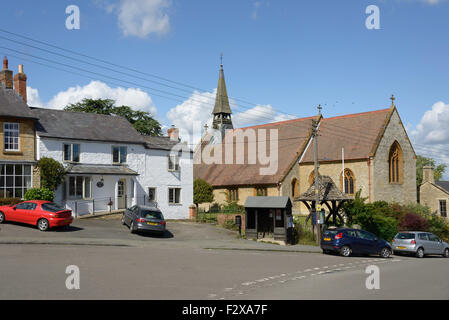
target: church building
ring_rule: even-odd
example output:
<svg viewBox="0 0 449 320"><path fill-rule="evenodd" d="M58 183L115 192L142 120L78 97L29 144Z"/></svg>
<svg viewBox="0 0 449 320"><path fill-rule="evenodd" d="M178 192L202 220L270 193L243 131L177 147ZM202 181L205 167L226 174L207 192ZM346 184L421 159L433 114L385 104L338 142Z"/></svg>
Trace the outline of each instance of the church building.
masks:
<svg viewBox="0 0 449 320"><path fill-rule="evenodd" d="M308 210L300 201L293 201L301 194L308 190L314 179L314 159L312 129L312 123L316 120L318 127L318 150L319 174L330 177L343 193L353 198L360 189L361 196L367 198L367 203L381 200L405 204L417 201L416 175L416 155L400 117L392 95L390 107L371 111L326 118L321 112L313 116L241 128L233 127L223 68L221 64L215 105L212 130L206 133L195 151L194 179L202 178L214 187L214 203L221 205L234 201L243 206L248 196L289 196L293 202L293 214L307 214ZM206 210L212 204L202 204Z"/></svg>

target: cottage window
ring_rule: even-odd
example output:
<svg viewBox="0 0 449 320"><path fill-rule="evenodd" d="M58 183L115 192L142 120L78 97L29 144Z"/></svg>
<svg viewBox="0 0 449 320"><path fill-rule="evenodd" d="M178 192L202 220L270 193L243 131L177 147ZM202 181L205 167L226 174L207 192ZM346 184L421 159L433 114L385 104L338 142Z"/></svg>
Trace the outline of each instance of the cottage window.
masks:
<svg viewBox="0 0 449 320"><path fill-rule="evenodd" d="M19 123L4 123L4 150L7 151L18 151L20 150L19 145Z"/></svg>
<svg viewBox="0 0 449 320"><path fill-rule="evenodd" d="M345 194L352 195L355 193L355 177L353 172L349 169L345 169L344 171L344 175L340 177L341 190L344 191Z"/></svg>
<svg viewBox="0 0 449 320"><path fill-rule="evenodd" d="M63 147L63 159L64 161L73 162L80 162L80 144L64 144Z"/></svg>
<svg viewBox="0 0 449 320"><path fill-rule="evenodd" d="M443 217L447 217L447 211L446 200L439 200L439 207L440 215Z"/></svg>
<svg viewBox="0 0 449 320"><path fill-rule="evenodd" d="M32 170L31 165L11 164L0 164L0 198L8 198L13 197L22 198L27 190L31 188L32 182Z"/></svg>
<svg viewBox="0 0 449 320"><path fill-rule="evenodd" d="M180 200L181 188L169 188L169 204L180 204Z"/></svg>
<svg viewBox="0 0 449 320"><path fill-rule="evenodd" d="M239 200L238 192L238 188L231 188L227 190L228 200L230 202L235 202Z"/></svg>
<svg viewBox="0 0 449 320"><path fill-rule="evenodd" d="M169 155L168 160L168 171L178 171L179 169L179 156L177 155Z"/></svg>
<svg viewBox="0 0 449 320"><path fill-rule="evenodd" d="M156 188L151 187L149 188L148 189L148 197L150 202L155 202L156 200Z"/></svg>
<svg viewBox="0 0 449 320"><path fill-rule="evenodd" d="M92 197L91 192L92 188L91 184L92 180L91 177L75 176L71 176L68 180L68 198L71 199L89 199Z"/></svg>
<svg viewBox="0 0 449 320"><path fill-rule="evenodd" d="M113 164L122 164L127 162L127 147L120 146L114 146L112 151L113 157Z"/></svg>
<svg viewBox="0 0 449 320"><path fill-rule="evenodd" d="M295 178L294 178L291 183L291 196L295 198L299 196L299 183L297 179Z"/></svg>
<svg viewBox="0 0 449 320"><path fill-rule="evenodd" d="M400 146L398 142L396 140L391 147L390 149L389 156L389 182L393 184L397 184L402 183L403 159L403 154Z"/></svg>

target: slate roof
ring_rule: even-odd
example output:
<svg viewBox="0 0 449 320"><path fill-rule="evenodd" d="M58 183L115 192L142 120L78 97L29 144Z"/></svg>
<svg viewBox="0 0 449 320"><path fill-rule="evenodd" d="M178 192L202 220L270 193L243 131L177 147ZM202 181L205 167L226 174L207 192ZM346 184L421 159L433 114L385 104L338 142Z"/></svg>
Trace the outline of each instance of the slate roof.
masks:
<svg viewBox="0 0 449 320"><path fill-rule="evenodd" d="M368 112L329 118L323 118L320 123L318 141L318 159L320 162L327 161L342 161L342 147L344 147L344 152L345 160L368 159L379 138L391 114L392 108ZM313 148L309 147L302 160L302 163L314 163Z"/></svg>
<svg viewBox="0 0 449 320"><path fill-rule="evenodd" d="M257 140L259 131L262 129L266 130L266 134L263 139L266 143L266 149L268 154L270 147L271 139L268 132L272 129L278 129L278 163L276 172L271 175L261 175L259 169L267 166L260 163L258 158L256 164L248 164L248 148L245 146L244 153L245 164L225 164L225 149L222 153L223 159L222 164L207 164L203 162L194 165L194 178L201 178L205 180L213 186L261 185L277 184L287 169L305 146L311 134L311 129L312 119L317 117L309 117L244 128L240 129L244 131L251 129L255 129ZM207 146L204 142L196 151L203 150Z"/></svg>
<svg viewBox="0 0 449 320"><path fill-rule="evenodd" d="M330 201L334 200L338 201L345 200L351 200L352 198L341 192L332 179L328 176L320 176L320 179L318 180L319 190L319 199L323 201ZM315 181L309 188L309 189L298 197L293 200L297 201L314 201L316 197L315 192Z"/></svg>
<svg viewBox="0 0 449 320"><path fill-rule="evenodd" d="M193 149L192 151L185 142L184 144L184 142L180 144L180 142L175 140L171 140L170 137L166 137L144 136L144 139L148 148L153 149L165 150L170 151L175 146L182 147L182 151L193 153Z"/></svg>
<svg viewBox="0 0 449 320"><path fill-rule="evenodd" d="M31 119L36 119L36 115L31 112L28 106L18 93L13 89L6 89L4 86L0 84L0 116L5 117L9 117Z"/></svg>
<svg viewBox="0 0 449 320"><path fill-rule="evenodd" d="M128 143L145 144L145 140L143 136L137 132L131 124L124 117L77 112L72 112L61 110L38 108L31 108L32 114L40 120L36 123L36 129L39 136L45 137L60 138L78 140L102 141L124 143Z"/></svg>
<svg viewBox="0 0 449 320"><path fill-rule="evenodd" d="M449 181L435 181L435 184L446 191L447 192L449 193Z"/></svg>
<svg viewBox="0 0 449 320"><path fill-rule="evenodd" d="M110 166L94 165L96 166L90 165L70 165L66 168L67 174L82 174L105 175L139 175L136 171L130 169L124 166Z"/></svg>
<svg viewBox="0 0 449 320"><path fill-rule="evenodd" d="M289 197L287 196L251 196L246 198L245 204L245 208L285 208L289 203L291 207L291 202Z"/></svg>

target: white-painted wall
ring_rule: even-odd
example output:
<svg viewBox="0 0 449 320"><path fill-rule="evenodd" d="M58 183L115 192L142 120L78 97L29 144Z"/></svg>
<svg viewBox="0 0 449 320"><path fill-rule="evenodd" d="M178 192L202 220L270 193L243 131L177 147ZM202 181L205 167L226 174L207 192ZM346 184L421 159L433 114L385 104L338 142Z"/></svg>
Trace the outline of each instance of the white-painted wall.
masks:
<svg viewBox="0 0 449 320"><path fill-rule="evenodd" d="M169 151L152 149L147 149L141 144L120 144L104 142L96 142L59 139L40 137L38 149L39 159L43 157L50 157L66 165L63 161L63 143L75 143L80 144L80 164L99 165L112 165L112 146L127 146L127 167L135 171L140 175L135 177L136 185L135 199L128 202L143 204L143 197L148 195L148 187L155 187L158 206L167 219L184 219L189 217L189 207L193 201L193 161L189 152L184 152L180 158L179 172L168 172L168 159ZM94 199L103 199L115 196L115 184L118 178L127 178L127 193L130 198L133 176L103 176L104 182L104 188L99 188L95 185L103 177L99 176L92 176L92 194ZM169 187L181 187L181 205L169 205L168 200L168 191ZM79 215L92 211L92 203L88 201L79 201L77 207ZM59 187L55 194L55 202L64 203L62 191L62 187ZM103 211L106 201L100 200L95 202L95 211ZM66 205L74 211L74 202L67 199Z"/></svg>

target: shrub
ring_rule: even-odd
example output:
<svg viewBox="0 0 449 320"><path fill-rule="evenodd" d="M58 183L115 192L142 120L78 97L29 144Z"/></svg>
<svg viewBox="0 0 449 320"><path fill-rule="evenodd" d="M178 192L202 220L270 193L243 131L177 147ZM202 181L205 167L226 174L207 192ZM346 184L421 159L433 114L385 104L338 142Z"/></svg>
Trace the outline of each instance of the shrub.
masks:
<svg viewBox="0 0 449 320"><path fill-rule="evenodd" d="M229 213L233 214L236 213L243 214L245 213L245 209L244 206L240 205L236 202L228 202L227 204L223 206L222 211L224 213Z"/></svg>
<svg viewBox="0 0 449 320"><path fill-rule="evenodd" d="M353 218L353 222L360 225L362 229L370 232L383 239L387 241L391 241L393 237L394 237L398 230L398 224L397 220L391 217L384 216L376 212L376 208L373 204L365 205L364 209Z"/></svg>
<svg viewBox="0 0 449 320"><path fill-rule="evenodd" d="M40 172L41 182L41 186L48 189L52 191L56 190L59 185L64 181L65 174L65 170L63 165L57 161L51 158L44 157L39 160L38 165Z"/></svg>
<svg viewBox="0 0 449 320"><path fill-rule="evenodd" d="M292 232L293 238L293 244L294 244L315 245L316 243L313 236L313 233L309 227L304 225L300 223L295 223L295 227L293 229L293 234Z"/></svg>
<svg viewBox="0 0 449 320"><path fill-rule="evenodd" d="M0 206L13 205L17 204L23 201L19 198L0 198Z"/></svg>
<svg viewBox="0 0 449 320"><path fill-rule="evenodd" d="M400 222L400 227L399 225L400 230L417 231L428 231L428 221L423 217L417 214L413 213L406 213Z"/></svg>
<svg viewBox="0 0 449 320"><path fill-rule="evenodd" d="M440 216L436 214L431 214L433 215L429 215L427 220L428 224L428 231L433 233L442 239L447 242L449 241L449 224L445 219Z"/></svg>
<svg viewBox="0 0 449 320"><path fill-rule="evenodd" d="M25 193L24 198L26 200L40 200L53 201L54 197L54 193L53 191L46 188L40 188L42 189L35 188L31 188Z"/></svg>

